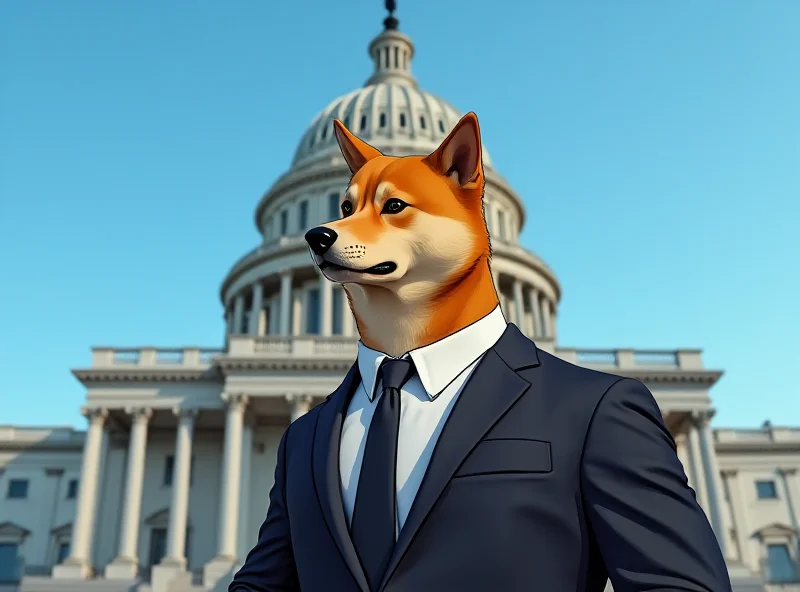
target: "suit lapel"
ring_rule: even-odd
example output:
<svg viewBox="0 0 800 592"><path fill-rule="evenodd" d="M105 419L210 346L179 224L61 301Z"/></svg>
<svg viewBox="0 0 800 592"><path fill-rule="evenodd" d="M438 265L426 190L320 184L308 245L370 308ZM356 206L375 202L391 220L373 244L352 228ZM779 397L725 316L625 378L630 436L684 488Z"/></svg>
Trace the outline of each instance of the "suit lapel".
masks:
<svg viewBox="0 0 800 592"><path fill-rule="evenodd" d="M535 344L520 333L516 326L509 324L497 344L487 352L474 370L459 396L443 429L435 448L427 470L400 534L380 589L385 586L445 488L461 464L482 438L520 398L531 385L514 371L519 368L539 365Z"/></svg>
<svg viewBox="0 0 800 592"><path fill-rule="evenodd" d="M339 461L340 442L342 425L348 404L361 379L357 364L354 364L337 390L330 396L318 415L313 447L313 465L314 483L322 511L329 530L343 558L363 592L369 592L368 584L351 538L346 520L340 486Z"/></svg>

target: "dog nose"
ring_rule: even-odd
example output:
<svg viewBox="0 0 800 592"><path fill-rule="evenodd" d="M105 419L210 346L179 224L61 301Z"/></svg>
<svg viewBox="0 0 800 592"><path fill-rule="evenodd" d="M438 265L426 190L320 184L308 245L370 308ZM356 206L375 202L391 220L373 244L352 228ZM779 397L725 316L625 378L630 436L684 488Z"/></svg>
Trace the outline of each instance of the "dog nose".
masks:
<svg viewBox="0 0 800 592"><path fill-rule="evenodd" d="M329 250L338 237L337 233L332 229L322 226L318 226L308 231L305 235L305 239L314 253L321 256Z"/></svg>

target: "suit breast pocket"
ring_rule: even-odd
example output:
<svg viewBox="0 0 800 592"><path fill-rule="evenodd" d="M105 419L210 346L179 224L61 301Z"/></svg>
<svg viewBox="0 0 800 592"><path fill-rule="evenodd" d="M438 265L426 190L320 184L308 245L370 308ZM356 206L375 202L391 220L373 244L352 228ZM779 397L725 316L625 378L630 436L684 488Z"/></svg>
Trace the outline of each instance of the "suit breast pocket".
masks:
<svg viewBox="0 0 800 592"><path fill-rule="evenodd" d="M483 475L520 474L544 474L552 472L552 462L550 442L526 439L487 439L481 441L473 450L455 474L453 479L465 477Z"/></svg>

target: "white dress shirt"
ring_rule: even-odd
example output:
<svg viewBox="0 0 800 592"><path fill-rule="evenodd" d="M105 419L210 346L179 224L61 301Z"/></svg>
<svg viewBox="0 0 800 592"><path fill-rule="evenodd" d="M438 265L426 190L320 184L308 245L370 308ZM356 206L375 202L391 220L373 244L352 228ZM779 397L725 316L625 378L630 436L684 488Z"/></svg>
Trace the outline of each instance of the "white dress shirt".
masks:
<svg viewBox="0 0 800 592"><path fill-rule="evenodd" d="M485 352L495 344L506 329L507 323L499 306L486 316L446 338L404 354L412 359L416 372L401 390L401 413L399 430L396 472L398 531L402 528L421 483L441 431L465 383ZM359 341L357 361L362 381L349 404L342 428L340 447L340 473L342 497L348 524L352 518L358 483L368 431L381 390L376 383L378 370L386 354L372 350Z"/></svg>

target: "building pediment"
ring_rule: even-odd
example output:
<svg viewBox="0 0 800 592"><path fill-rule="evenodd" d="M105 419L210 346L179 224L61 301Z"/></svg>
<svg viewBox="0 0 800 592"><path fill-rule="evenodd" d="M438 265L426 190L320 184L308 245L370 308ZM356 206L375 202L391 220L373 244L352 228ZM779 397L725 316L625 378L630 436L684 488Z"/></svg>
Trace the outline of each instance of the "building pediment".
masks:
<svg viewBox="0 0 800 592"><path fill-rule="evenodd" d="M762 539L785 539L795 536L796 530L790 526L780 523L772 523L756 531L754 534Z"/></svg>
<svg viewBox="0 0 800 592"><path fill-rule="evenodd" d="M71 537L72 533L72 523L70 522L57 527L52 529L51 533L54 537L58 538L67 537Z"/></svg>
<svg viewBox="0 0 800 592"><path fill-rule="evenodd" d="M8 521L0 523L0 537L7 539L22 539L31 533L30 531L23 527L11 521Z"/></svg>

